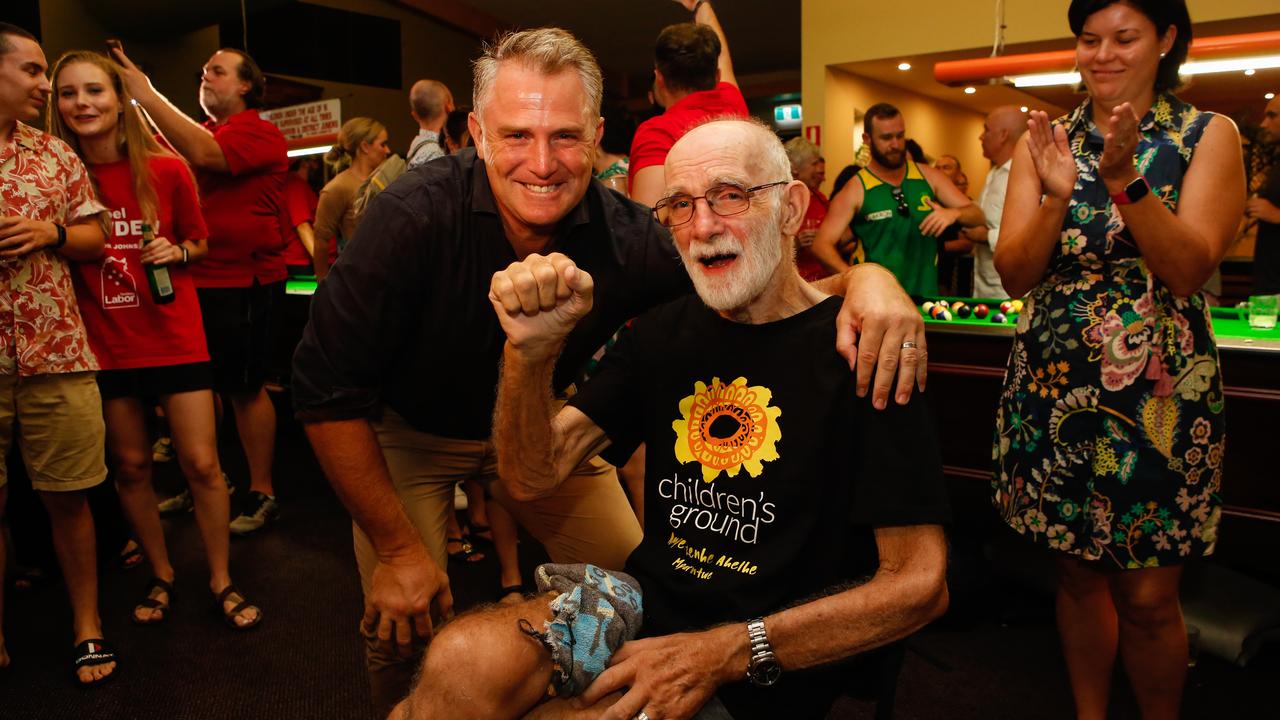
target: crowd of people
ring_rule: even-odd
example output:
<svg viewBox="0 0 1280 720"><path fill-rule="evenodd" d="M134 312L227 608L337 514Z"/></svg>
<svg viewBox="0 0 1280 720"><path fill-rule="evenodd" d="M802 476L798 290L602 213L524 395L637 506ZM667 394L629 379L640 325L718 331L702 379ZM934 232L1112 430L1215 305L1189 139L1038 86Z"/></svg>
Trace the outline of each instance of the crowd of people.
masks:
<svg viewBox="0 0 1280 720"><path fill-rule="evenodd" d="M209 567L208 587L230 630L250 630L268 617L231 579L228 537L269 527L279 512L272 475L277 417L266 387L286 278L314 273L318 284L292 364L291 398L322 471L351 516L365 610L360 627L378 717L565 717L672 718L825 717L853 660L908 636L945 611L949 509L935 429L924 398L928 346L916 300L944 293L1025 298L993 430L993 503L1001 520L1057 557L1059 625L1078 717L1105 717L1113 664L1119 656L1145 717L1176 717L1188 650L1177 594L1182 565L1215 549L1225 431L1216 351L1202 291L1245 215L1259 223L1259 262L1275 245L1280 183L1267 178L1248 202L1239 135L1232 121L1185 104L1172 94L1193 33L1181 0L1073 0L1067 17L1088 98L1062 120L1008 106L990 111L978 141L990 166L975 202L955 154L927 160L897 107L879 102L864 113L865 164L844 169L828 199L821 148L750 120L717 13L708 0L678 0L691 20L665 28L655 42L653 99L665 111L637 125L604 100L603 76L589 48L555 27L504 34L475 60L472 107L459 107L443 82L421 79L407 93L417 134L401 159L377 118L348 118L323 163L287 157L282 132L262 117L264 74L243 50L219 49L201 69L201 121L172 105L116 42L108 52L69 51L50 66L32 34L0 24L0 275L7 280L0 305L0 449L14 449L47 511L73 614L77 682L92 686L121 672L98 615L94 519L86 492L111 477L130 535L121 555L145 560L153 578L131 614L138 625L165 622L175 593L160 514L192 508ZM500 562L492 605L454 617L448 563L474 562L491 550ZM216 435L229 403L250 475L243 513L233 518ZM161 501L152 486L153 463L172 451L189 489ZM522 579L517 559L519 528L542 544L552 561ZM1280 136L1275 100L1262 129ZM154 442L158 413L168 436Z"/></svg>

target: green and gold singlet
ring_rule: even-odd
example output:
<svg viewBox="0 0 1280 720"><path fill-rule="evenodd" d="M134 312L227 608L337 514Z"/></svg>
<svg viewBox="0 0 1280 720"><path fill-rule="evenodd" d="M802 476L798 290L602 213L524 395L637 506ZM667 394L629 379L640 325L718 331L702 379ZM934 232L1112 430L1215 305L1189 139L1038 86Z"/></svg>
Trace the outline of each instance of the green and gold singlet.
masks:
<svg viewBox="0 0 1280 720"><path fill-rule="evenodd" d="M854 255L854 262L875 262L892 271L907 292L915 296L936 296L938 292L937 277L938 241L921 233L920 225L933 210L925 200L933 197L933 190L915 163L908 157L906 174L901 186L901 200L896 196L899 188L880 179L867 168L863 168L856 176L863 186L864 196L860 211L854 215L851 227L860 244Z"/></svg>

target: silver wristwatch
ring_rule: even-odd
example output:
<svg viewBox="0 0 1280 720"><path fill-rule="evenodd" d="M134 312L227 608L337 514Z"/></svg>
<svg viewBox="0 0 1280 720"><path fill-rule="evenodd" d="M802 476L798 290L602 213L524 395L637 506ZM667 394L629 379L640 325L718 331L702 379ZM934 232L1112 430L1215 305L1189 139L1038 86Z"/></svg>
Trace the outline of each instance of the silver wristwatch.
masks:
<svg viewBox="0 0 1280 720"><path fill-rule="evenodd" d="M772 686L779 680L782 670L768 639L763 618L757 618L748 622L747 627L749 638L751 654L747 671L747 677L752 684L762 687Z"/></svg>

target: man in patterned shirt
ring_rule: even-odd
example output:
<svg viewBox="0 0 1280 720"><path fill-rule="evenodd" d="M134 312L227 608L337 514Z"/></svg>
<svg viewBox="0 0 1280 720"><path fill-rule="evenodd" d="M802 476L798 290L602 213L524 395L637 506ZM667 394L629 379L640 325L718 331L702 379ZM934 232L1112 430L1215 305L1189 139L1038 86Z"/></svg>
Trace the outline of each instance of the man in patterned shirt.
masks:
<svg viewBox="0 0 1280 720"><path fill-rule="evenodd" d="M82 684L94 684L109 678L115 670L115 656L103 640L97 605L96 553L93 521L86 491L105 480L103 418L95 372L98 368L77 307L67 260L89 261L104 253L103 206L97 201L88 173L69 145L24 123L38 120L51 92L45 56L34 37L18 27L0 23L0 457L16 442L32 483L50 516L55 549L67 587L74 618L77 677ZM0 463L0 511L5 501L6 468ZM0 668L10 663L0 636ZM0 536L0 577L5 554Z"/></svg>

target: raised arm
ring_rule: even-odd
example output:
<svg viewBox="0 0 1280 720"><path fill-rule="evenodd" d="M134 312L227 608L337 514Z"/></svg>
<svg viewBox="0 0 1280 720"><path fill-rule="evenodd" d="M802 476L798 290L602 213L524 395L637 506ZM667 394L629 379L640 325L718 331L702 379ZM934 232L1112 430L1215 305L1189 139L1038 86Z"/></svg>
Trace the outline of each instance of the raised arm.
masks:
<svg viewBox="0 0 1280 720"><path fill-rule="evenodd" d="M557 414L551 392L553 371L568 333L591 308L593 288L591 276L562 254L554 253L548 256L531 255L493 276L489 298L507 336L494 420L493 436L501 481L514 500L527 501L551 495L581 461L600 452L609 444L604 432L579 410L567 406Z"/></svg>
<svg viewBox="0 0 1280 720"><path fill-rule="evenodd" d="M224 153L209 131L176 107L155 89L150 80L124 53L120 47L112 47L111 55L122 67L122 77L129 93L143 109L172 147L196 168L218 172L228 172L229 168Z"/></svg>
<svg viewBox="0 0 1280 720"><path fill-rule="evenodd" d="M878 528L875 533L881 566L869 582L765 617L766 633L781 666L788 672L832 663L909 636L945 611L949 601L945 578L946 544L942 528L936 525ZM751 654L746 627L737 622L701 632L650 638L625 643L614 655L610 667L581 695L583 704L590 706L609 694L629 687L625 695L602 715L600 720L630 720L641 708L657 717L688 718L723 684L744 680Z"/></svg>
<svg viewBox="0 0 1280 720"><path fill-rule="evenodd" d="M727 39L713 8L710 0L674 0L694 14L694 23L709 26L716 34L720 41L721 51L718 60L718 68L721 81L738 86L734 72Z"/></svg>

